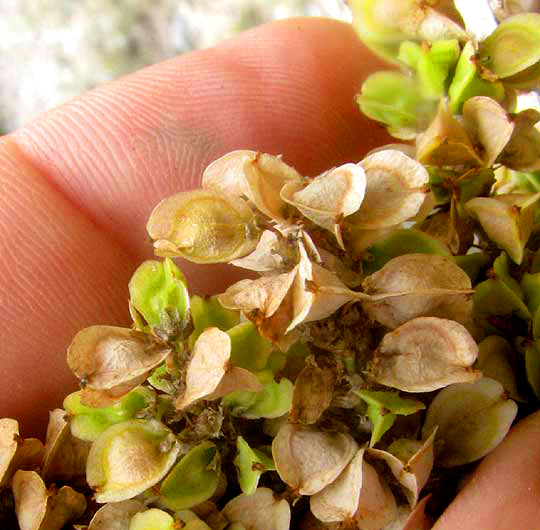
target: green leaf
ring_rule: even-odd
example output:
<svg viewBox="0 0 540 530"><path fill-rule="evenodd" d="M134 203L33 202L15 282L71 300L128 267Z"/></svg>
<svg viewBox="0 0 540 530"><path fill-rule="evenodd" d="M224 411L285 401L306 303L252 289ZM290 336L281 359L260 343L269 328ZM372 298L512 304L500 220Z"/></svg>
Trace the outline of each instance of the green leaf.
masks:
<svg viewBox="0 0 540 530"><path fill-rule="evenodd" d="M507 253L503 252L494 260L493 267L496 274L496 278L501 281L517 295L521 301L525 297L518 281L513 278L510 273L510 263Z"/></svg>
<svg viewBox="0 0 540 530"><path fill-rule="evenodd" d="M480 77L475 63L473 59L475 52L473 44L469 41L465 45L458 60L454 76L448 90L450 101L450 107L453 114L459 114L465 101L475 96L487 96L499 101L503 101L505 93L503 85L498 82L493 83Z"/></svg>
<svg viewBox="0 0 540 530"><path fill-rule="evenodd" d="M536 315L540 306L540 273L533 274L525 273L522 277L521 283L521 287L525 296L525 302L531 314Z"/></svg>
<svg viewBox="0 0 540 530"><path fill-rule="evenodd" d="M501 317L514 315L525 320L530 320L532 317L527 307L514 291L505 285L501 280L489 279L475 286L475 293L473 294L474 312L475 318L480 325L490 333L500 333L501 330L493 324L495 319L492 317Z"/></svg>
<svg viewBox="0 0 540 530"><path fill-rule="evenodd" d="M223 331L225 331L237 325L240 321L240 312L224 308L215 296L207 297L202 297L195 295L191 297L191 313L194 329L189 339L190 347L192 347L195 341L204 330L209 327L216 327Z"/></svg>
<svg viewBox="0 0 540 530"><path fill-rule="evenodd" d="M368 404L367 413L373 425L373 429L370 442L370 447L372 447L380 440L383 435L392 425L398 415L411 415L427 407L421 402L413 399L401 398L397 392L387 391L377 391L359 390L354 392Z"/></svg>
<svg viewBox="0 0 540 530"><path fill-rule="evenodd" d="M372 274L383 267L389 261L394 258L405 254L416 253L434 254L438 255L449 256L450 253L448 249L443 243L419 230L412 228L410 229L399 229L394 231L389 235L377 241L367 249L368 259L363 260L363 268L366 275Z"/></svg>
<svg viewBox="0 0 540 530"><path fill-rule="evenodd" d="M183 510L201 503L211 498L217 488L221 467L220 455L214 443L204 442L190 450L174 467L164 480L160 488L160 494L162 502L169 510Z"/></svg>
<svg viewBox="0 0 540 530"><path fill-rule="evenodd" d="M468 275L470 277L473 284L476 282L481 272L489 266L491 262L490 257L484 253L480 252L476 252L470 254L454 256L454 259L457 265L463 269Z"/></svg>
<svg viewBox="0 0 540 530"><path fill-rule="evenodd" d="M248 495L252 495L256 491L261 474L270 469L275 469L273 459L263 452L252 449L242 436L238 436L237 441L237 455L234 460L237 471L239 484L243 492Z"/></svg>
<svg viewBox="0 0 540 530"><path fill-rule="evenodd" d="M175 386L171 383L171 375L167 368L166 362L155 368L151 375L146 380L156 389L171 395L174 395L177 390Z"/></svg>
<svg viewBox="0 0 540 530"><path fill-rule="evenodd" d="M255 372L264 369L268 361L273 348L272 343L263 338L259 333L256 326L251 321L245 321L226 331L231 340L231 356L230 361L233 366L237 366Z"/></svg>

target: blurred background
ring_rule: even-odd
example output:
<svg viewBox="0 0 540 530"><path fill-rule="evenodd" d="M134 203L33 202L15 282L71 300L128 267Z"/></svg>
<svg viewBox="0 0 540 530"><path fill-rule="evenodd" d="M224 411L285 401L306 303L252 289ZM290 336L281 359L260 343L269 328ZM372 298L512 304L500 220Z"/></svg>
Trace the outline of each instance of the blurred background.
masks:
<svg viewBox="0 0 540 530"><path fill-rule="evenodd" d="M343 0L0 0L0 133L4 134L31 120L39 114L99 84L186 51L208 47L251 27L272 20L302 15L321 16L350 20L350 13Z"/></svg>

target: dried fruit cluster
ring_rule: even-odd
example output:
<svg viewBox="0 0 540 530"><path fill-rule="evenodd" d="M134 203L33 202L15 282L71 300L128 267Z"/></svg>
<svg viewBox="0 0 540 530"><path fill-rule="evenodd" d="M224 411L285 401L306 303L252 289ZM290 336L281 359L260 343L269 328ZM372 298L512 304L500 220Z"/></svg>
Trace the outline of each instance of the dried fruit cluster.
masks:
<svg viewBox="0 0 540 530"><path fill-rule="evenodd" d="M494 32L480 42L465 29L461 14L450 1L356 0L352 2L359 34L371 47L403 65L404 73L380 72L367 79L357 100L363 112L387 125L393 135L416 143L385 145L357 163L349 163L308 179L277 156L245 150L230 152L206 168L200 189L165 198L152 212L147 228L161 261L147 261L138 268L129 283L132 329L96 325L78 332L68 350L68 364L80 380L82 389L66 397L63 409L52 411L46 442L19 438L16 420L0 420L0 518L7 525L14 509L21 530L58 530L71 521L75 528L261 530L357 528L363 530L414 528L427 512L439 513L454 494L460 477L501 442L517 416L537 407L540 392L540 242L538 224L540 189L540 112L517 109L518 91L540 87L540 13L518 13L520 2L496 2L497 16L506 17ZM214 297L189 296L185 277L171 259L179 256L199 264L225 262L253 273Z"/></svg>

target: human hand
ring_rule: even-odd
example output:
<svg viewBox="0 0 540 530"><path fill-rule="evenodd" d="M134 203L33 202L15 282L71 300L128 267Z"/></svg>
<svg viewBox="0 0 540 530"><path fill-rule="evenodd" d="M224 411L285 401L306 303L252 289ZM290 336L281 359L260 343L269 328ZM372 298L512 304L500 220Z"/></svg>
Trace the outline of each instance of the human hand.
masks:
<svg viewBox="0 0 540 530"><path fill-rule="evenodd" d="M195 188L205 165L226 152L241 148L283 154L285 160L306 175L314 175L331 166L360 159L369 149L387 142L383 129L363 118L352 100L363 79L382 66L357 40L350 28L341 23L316 19L296 19L261 27L215 48L179 57L119 80L43 116L40 120L0 140L0 231L3 250L0 256L0 299L5 317L0 346L4 362L0 371L0 416L16 417L21 423L23 435L42 434L48 410L60 405L63 397L77 385L65 362L65 349L78 329L94 324L128 325L127 284L138 263L152 256L145 229L148 214L160 199L182 189ZM538 444L540 419L531 419L485 462L484 471L436 528L441 529L529 529L537 527L537 489L540 483L540 456L530 449ZM193 291L214 292L234 280L230 269L193 267L181 264Z"/></svg>

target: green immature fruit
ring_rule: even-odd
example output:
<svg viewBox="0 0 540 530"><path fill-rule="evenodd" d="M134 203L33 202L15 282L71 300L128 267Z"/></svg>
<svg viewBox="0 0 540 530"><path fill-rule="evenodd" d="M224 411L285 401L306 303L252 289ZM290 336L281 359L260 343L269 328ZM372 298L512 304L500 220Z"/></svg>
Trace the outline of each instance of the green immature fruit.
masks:
<svg viewBox="0 0 540 530"><path fill-rule="evenodd" d="M403 137L405 131L414 131L422 129L434 115L436 108L435 102L426 101L420 94L417 86L413 79L397 72L381 71L369 76L362 86L361 91L356 100L362 112L367 116L388 126L391 134L399 138Z"/></svg>
<svg viewBox="0 0 540 530"><path fill-rule="evenodd" d="M494 74L503 79L513 76L537 64L540 60L540 13L527 13L513 16L503 21L495 31L482 43L479 53L480 59L484 60L486 65Z"/></svg>
<svg viewBox="0 0 540 530"><path fill-rule="evenodd" d="M96 502L116 502L132 498L154 485L162 479L173 465L179 452L179 446L173 433L166 426L155 420L130 420L112 426L102 433L92 445L87 461L86 475L88 484L97 491L95 496Z"/></svg>
<svg viewBox="0 0 540 530"><path fill-rule="evenodd" d="M189 297L185 277L171 259L167 258L162 262L151 260L140 265L132 277L129 284L130 300L132 305L144 318L149 325L156 330L158 335L167 339L178 337L185 328L189 320Z"/></svg>
<svg viewBox="0 0 540 530"><path fill-rule="evenodd" d="M106 407L93 407L81 403L82 391L73 392L64 399L63 407L71 417L70 425L72 434L78 438L87 441L94 441L110 426L134 418L140 412L153 406L156 400L155 393L143 386L136 388L114 404Z"/></svg>
<svg viewBox="0 0 540 530"><path fill-rule="evenodd" d="M181 510L190 508L211 498L217 489L221 467L220 456L216 446L210 442L205 442L190 450L175 466L163 482L160 488L161 500L168 509L175 510Z"/></svg>
<svg viewBox="0 0 540 530"><path fill-rule="evenodd" d="M450 108L454 114L460 112L463 105L469 98L476 96L487 96L499 101L504 100L504 89L501 83L488 81L480 76L474 57L475 52L473 44L470 41L464 46L457 64L454 76L448 91L450 102Z"/></svg>
<svg viewBox="0 0 540 530"><path fill-rule="evenodd" d="M129 530L174 530L174 519L166 512L156 508L151 508L151 509L135 514L131 519L129 526Z"/></svg>
<svg viewBox="0 0 540 530"><path fill-rule="evenodd" d="M431 433L434 427L438 426L437 438L440 444L436 456L437 463L444 467L451 467L475 461L492 451L502 440L508 431L517 413L517 404L511 400L506 399L502 385L496 381L486 377L476 382L450 385L439 392L429 407L423 429L424 438Z"/></svg>

